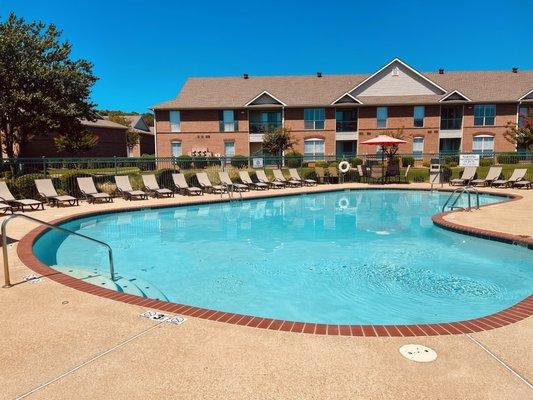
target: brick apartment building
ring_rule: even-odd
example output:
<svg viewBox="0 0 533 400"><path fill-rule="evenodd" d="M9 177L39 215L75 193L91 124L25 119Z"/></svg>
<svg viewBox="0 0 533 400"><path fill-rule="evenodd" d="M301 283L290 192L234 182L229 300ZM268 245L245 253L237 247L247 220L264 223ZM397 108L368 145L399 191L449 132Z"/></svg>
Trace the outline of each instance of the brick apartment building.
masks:
<svg viewBox="0 0 533 400"><path fill-rule="evenodd" d="M128 127L109 120L105 117L96 114L96 121L83 120L82 123L85 129L98 137L98 142L96 146L82 155L86 157L139 157L145 154L153 155L155 152L155 141L153 132L141 115L126 115L124 116L129 123L131 129L139 133L139 141L137 145L130 150L127 146L127 142L126 138ZM33 138L23 145L19 152L20 157L56 157L73 156L70 154L65 154L58 152L55 146L54 141L55 133L35 135Z"/></svg>
<svg viewBox="0 0 533 400"><path fill-rule="evenodd" d="M154 106L156 139L156 155L161 156L177 156L202 151L216 155L252 155L261 153L263 136L266 131L283 126L291 129L298 143L295 150L308 156L374 154L379 149L359 144L382 133L402 129L408 143L400 146L400 152L414 154L461 151L487 153L517 150L503 136L508 122L521 123L520 114L533 115L533 71L488 71L420 73L399 59L395 59L373 74L297 76L234 77L224 78L188 78L177 98Z"/></svg>

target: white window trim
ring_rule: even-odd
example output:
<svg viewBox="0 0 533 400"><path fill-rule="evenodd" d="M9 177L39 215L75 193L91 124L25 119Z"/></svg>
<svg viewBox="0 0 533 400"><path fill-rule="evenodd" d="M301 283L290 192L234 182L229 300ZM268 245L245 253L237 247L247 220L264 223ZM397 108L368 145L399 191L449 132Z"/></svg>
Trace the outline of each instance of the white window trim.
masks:
<svg viewBox="0 0 533 400"><path fill-rule="evenodd" d="M425 140L424 136L414 136L413 139L413 155L415 159L421 159L423 154L424 154L424 150ZM416 150L416 153L415 150L415 140L417 139L421 139L422 149L420 150Z"/></svg>
<svg viewBox="0 0 533 400"><path fill-rule="evenodd" d="M318 155L325 155L325 139L323 138L308 138L304 140L304 155L311 155L315 157ZM307 142L313 142L313 146L314 150L313 153L306 153L305 150L305 143ZM322 153L317 153L316 150L316 142L322 142L322 145L324 149L324 152Z"/></svg>
<svg viewBox="0 0 533 400"><path fill-rule="evenodd" d="M222 112L222 119L223 131L226 132L235 132L235 121L236 123L235 116L235 110L231 109L223 109ZM231 121L226 121L225 116L226 116L226 112L231 113L232 119ZM227 126L231 127L231 129L227 129Z"/></svg>
<svg viewBox="0 0 533 400"><path fill-rule="evenodd" d="M443 102L447 100L447 98L448 98L454 94L457 94L465 99L466 101L471 102L472 100L463 94L461 92L457 90L453 90L453 91L449 93L439 100L439 102Z"/></svg>
<svg viewBox="0 0 533 400"><path fill-rule="evenodd" d="M486 142L484 139L489 139L487 138L493 139L489 142L492 143L492 147L489 152L494 152L494 136L490 135L483 134L477 135L473 136L472 147L472 151L479 151L481 155L482 154L486 153L485 152L484 146ZM474 143L476 138L480 138L484 140L481 141L482 147L478 150L479 149L474 150Z"/></svg>
<svg viewBox="0 0 533 400"><path fill-rule="evenodd" d="M283 106L286 106L286 104L267 91L265 90L256 96L246 103L245 102L244 106L250 106L253 102L259 98L264 95L266 95L270 97L279 103Z"/></svg>
<svg viewBox="0 0 533 400"><path fill-rule="evenodd" d="M517 100L520 101L521 101L525 99L530 95L533 94L533 89L532 89L526 93Z"/></svg>
<svg viewBox="0 0 533 400"><path fill-rule="evenodd" d="M170 132L176 133L177 132L181 132L181 114L179 110L170 110L169 112L169 116ZM177 115L178 117L177 124L173 124L172 120L171 115ZM173 126L177 126L177 129L173 129Z"/></svg>
<svg viewBox="0 0 533 400"><path fill-rule="evenodd" d="M388 126L388 107L384 106L378 106L380 107L376 107L376 128L379 129L386 129ZM378 110L381 108L386 110L385 125L386 126L380 127L379 124L379 120L380 122Z"/></svg>
<svg viewBox="0 0 533 400"><path fill-rule="evenodd" d="M334 105L339 101L346 96L351 97L349 98L353 99L356 104L363 104L362 102L352 95L350 93L346 92L332 102L330 105Z"/></svg>
<svg viewBox="0 0 533 400"><path fill-rule="evenodd" d="M496 104L492 104L486 103L488 104L478 104L474 105L473 112L474 121L473 122L473 126L495 126L496 120ZM486 117L485 112L482 117L476 117L475 112L476 107L484 107L484 112L486 107L488 107L489 106L493 106L494 108L494 116L490 117ZM475 119L478 118L483 118L483 123L479 125L480 124L475 124ZM492 124L487 124L486 122L486 118L494 118L494 120Z"/></svg>
<svg viewBox="0 0 533 400"><path fill-rule="evenodd" d="M424 105L421 105L417 106L413 106L413 127L416 128L424 128L425 124L425 107ZM416 117L415 112L415 111L417 107L421 107L423 110L422 125L420 126L415 126Z"/></svg>
<svg viewBox="0 0 533 400"><path fill-rule="evenodd" d="M228 141L224 141L224 155L227 157L231 157L235 156L235 141L231 140L226 140ZM227 154L226 149L227 144L230 144L228 143L232 143L233 147L233 154Z"/></svg>
<svg viewBox="0 0 533 400"><path fill-rule="evenodd" d="M309 108L305 108L304 111L304 130L325 130L326 128L325 122L326 120L326 109L323 107L313 107ZM305 114L306 110L313 110L313 114L315 114L315 111L320 109L324 110L323 111L324 119L320 120L320 119L305 120ZM305 126L306 122L313 122L313 128L306 128ZM320 122L324 123L322 128L317 128L316 126L316 122ZM313 118L315 118L315 115L313 115Z"/></svg>
<svg viewBox="0 0 533 400"><path fill-rule="evenodd" d="M171 156L174 157L178 157L182 155L183 155L182 144L182 142L180 141L171 141ZM177 155L174 155L173 149L174 145L175 144L179 144L181 154Z"/></svg>

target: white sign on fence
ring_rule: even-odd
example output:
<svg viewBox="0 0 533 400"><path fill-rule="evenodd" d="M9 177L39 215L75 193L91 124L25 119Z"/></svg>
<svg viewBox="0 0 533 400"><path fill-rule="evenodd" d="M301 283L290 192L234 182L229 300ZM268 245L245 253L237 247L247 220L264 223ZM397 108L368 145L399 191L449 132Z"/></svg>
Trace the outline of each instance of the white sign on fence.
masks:
<svg viewBox="0 0 533 400"><path fill-rule="evenodd" d="M263 158L261 157L254 157L252 161L253 163L253 168L263 168Z"/></svg>
<svg viewBox="0 0 533 400"><path fill-rule="evenodd" d="M462 167L478 167L480 162L480 155L478 154L461 154L459 158L459 166Z"/></svg>

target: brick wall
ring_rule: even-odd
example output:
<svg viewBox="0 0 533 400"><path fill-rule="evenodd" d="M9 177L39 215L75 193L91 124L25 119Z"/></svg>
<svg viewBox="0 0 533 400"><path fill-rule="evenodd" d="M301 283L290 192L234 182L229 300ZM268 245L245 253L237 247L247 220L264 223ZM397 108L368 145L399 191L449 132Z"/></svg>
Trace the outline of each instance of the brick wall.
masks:
<svg viewBox="0 0 533 400"><path fill-rule="evenodd" d="M122 129L95 127L86 127L87 130L98 136L99 140L97 145L92 149L82 154L70 154L60 153L56 150L53 139L55 134L43 136L36 136L22 147L20 153L20 157L60 157L73 156L96 157L127 157L126 136L126 127Z"/></svg>

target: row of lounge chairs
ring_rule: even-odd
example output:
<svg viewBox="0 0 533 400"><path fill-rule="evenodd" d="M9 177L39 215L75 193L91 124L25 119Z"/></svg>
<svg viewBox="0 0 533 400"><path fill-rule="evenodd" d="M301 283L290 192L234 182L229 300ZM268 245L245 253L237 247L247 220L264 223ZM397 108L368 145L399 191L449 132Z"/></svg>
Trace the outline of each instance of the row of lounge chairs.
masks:
<svg viewBox="0 0 533 400"><path fill-rule="evenodd" d="M301 179L296 169L289 169L290 179L285 178L281 170L274 170L274 180L270 181L263 170L256 171L258 181L254 182L247 171L239 171L239 176L242 183L236 183L232 181L227 172L219 172L220 185L213 185L206 173L197 173L196 176L200 187L189 186L184 175L180 173L172 174L172 180L179 193L189 195L201 195L205 193L222 193L228 190L244 191L252 189L263 190L271 188L281 188L287 186L315 185L316 181L309 179ZM31 199L16 199L8 188L6 182L0 181L0 211L5 212L9 211L13 212L19 210L24 211L26 206L33 210L44 209L45 202L51 206L69 205L73 206L79 204L79 199L70 195L60 195L55 188L51 179L35 179L35 184L41 200ZM174 197L174 190L160 187L154 174L150 175L142 175L143 185L143 190L134 190L128 176L115 176L116 194L127 200L140 199L146 199L150 196L157 197ZM114 197L107 193L98 191L92 177L77 177L78 188L83 197L88 203L105 202L113 202Z"/></svg>
<svg viewBox="0 0 533 400"><path fill-rule="evenodd" d="M450 181L450 185L466 185L479 186L502 187L513 187L530 189L533 185L533 182L528 180L524 180L528 169L524 168L515 169L512 174L508 179L500 179L502 172L502 167L491 167L484 179L474 179L477 171L477 167L465 167L460 178L453 179Z"/></svg>

